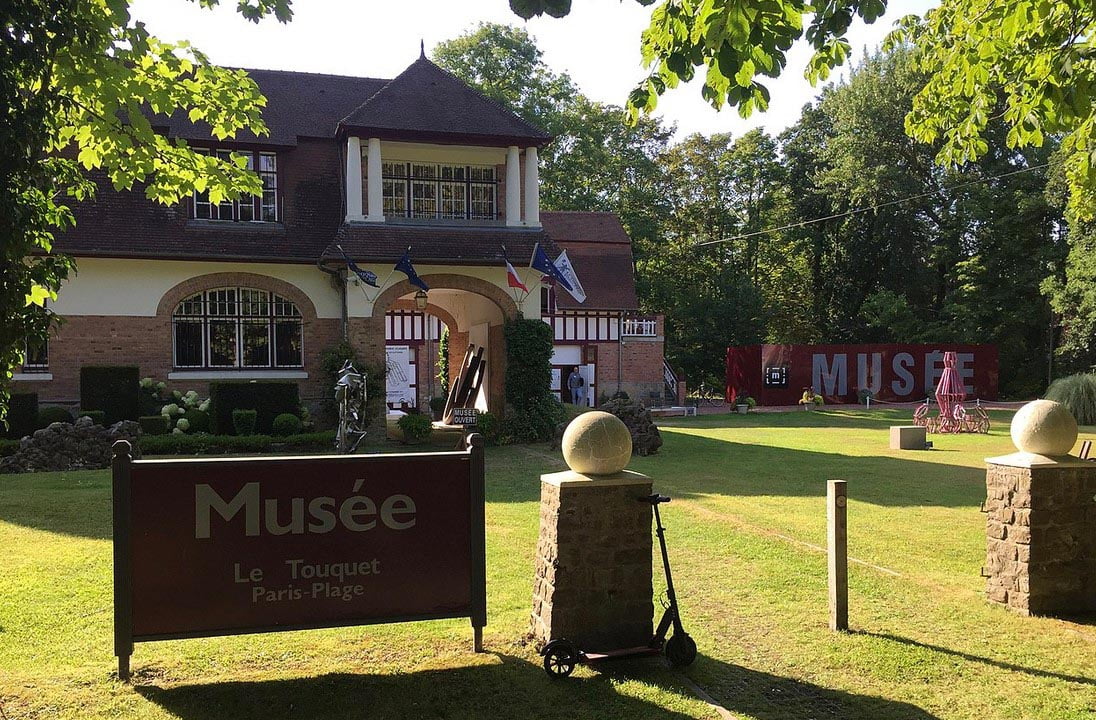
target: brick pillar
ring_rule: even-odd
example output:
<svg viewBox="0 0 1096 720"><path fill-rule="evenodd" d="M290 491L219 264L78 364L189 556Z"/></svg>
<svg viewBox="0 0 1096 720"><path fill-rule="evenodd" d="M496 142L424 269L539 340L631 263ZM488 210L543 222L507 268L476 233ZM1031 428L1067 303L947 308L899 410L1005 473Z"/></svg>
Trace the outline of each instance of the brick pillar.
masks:
<svg viewBox="0 0 1096 720"><path fill-rule="evenodd" d="M987 555L983 573L986 578L987 599L1024 615L1066 615L1096 611L1096 464L1068 457L1052 458L1019 454L987 460L987 499L983 508L987 514Z"/></svg>
<svg viewBox="0 0 1096 720"><path fill-rule="evenodd" d="M652 512L650 504L636 501L652 493L651 478L627 470L611 476L590 476L568 471L541 476L541 509L530 633L538 646L557 639L568 639L584 650L602 651L648 644L652 634Z"/></svg>

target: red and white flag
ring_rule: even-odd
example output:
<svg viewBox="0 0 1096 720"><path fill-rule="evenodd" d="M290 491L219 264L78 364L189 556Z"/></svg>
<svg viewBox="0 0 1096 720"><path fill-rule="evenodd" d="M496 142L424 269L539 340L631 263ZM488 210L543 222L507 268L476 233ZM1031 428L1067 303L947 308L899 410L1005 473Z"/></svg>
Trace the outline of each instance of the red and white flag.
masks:
<svg viewBox="0 0 1096 720"><path fill-rule="evenodd" d="M512 264L511 264L508 259L505 261L507 272L507 278L508 286L512 288L518 288L527 293L529 292L528 288L521 280Z"/></svg>

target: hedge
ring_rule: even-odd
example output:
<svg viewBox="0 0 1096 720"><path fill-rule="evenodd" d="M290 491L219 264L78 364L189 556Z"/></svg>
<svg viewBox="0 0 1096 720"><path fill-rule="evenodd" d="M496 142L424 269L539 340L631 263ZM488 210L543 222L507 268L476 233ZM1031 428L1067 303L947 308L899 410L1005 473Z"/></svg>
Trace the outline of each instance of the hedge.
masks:
<svg viewBox="0 0 1096 720"><path fill-rule="evenodd" d="M0 438L0 457L4 457L15 454L20 449L20 440L14 439L6 439Z"/></svg>
<svg viewBox="0 0 1096 720"><path fill-rule="evenodd" d="M256 431L263 434L271 434L274 418L283 413L300 413L299 389L296 383L271 381L258 382L225 381L210 383L210 430L215 434L227 434L233 432L232 410L247 409L255 410L257 414Z"/></svg>
<svg viewBox="0 0 1096 720"><path fill-rule="evenodd" d="M98 410L81 410L76 411L75 417L78 419L82 417L87 417L91 419L94 424L106 426L105 415L104 411Z"/></svg>
<svg viewBox="0 0 1096 720"><path fill-rule="evenodd" d="M164 416L158 415L139 416L138 421L142 435L151 436L163 435L169 432L169 420Z"/></svg>
<svg viewBox="0 0 1096 720"><path fill-rule="evenodd" d="M136 420L140 414L139 381L139 368L135 366L85 366L80 369L80 407L86 410L100 410L105 413L106 423L113 424L122 420Z"/></svg>
<svg viewBox="0 0 1096 720"><path fill-rule="evenodd" d="M46 406L39 409L37 424L37 428L44 428L56 422L68 423L70 424L74 422L74 418L71 412L64 407L56 406Z"/></svg>
<svg viewBox="0 0 1096 720"><path fill-rule="evenodd" d="M38 397L36 393L13 393L10 397L9 407L7 419L8 425L5 436L17 440L34 432L38 426Z"/></svg>
<svg viewBox="0 0 1096 720"><path fill-rule="evenodd" d="M184 434L142 435L138 441L143 455L183 455L239 453L266 453L279 450L292 451L329 451L333 449L335 436L334 431L326 431L278 437L267 435L254 435L240 436L230 435Z"/></svg>

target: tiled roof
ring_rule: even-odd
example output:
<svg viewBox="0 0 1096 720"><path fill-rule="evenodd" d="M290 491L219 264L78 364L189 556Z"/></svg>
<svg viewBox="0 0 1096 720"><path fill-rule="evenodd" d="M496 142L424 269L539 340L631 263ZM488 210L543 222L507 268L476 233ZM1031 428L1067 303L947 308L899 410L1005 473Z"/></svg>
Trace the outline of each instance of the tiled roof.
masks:
<svg viewBox="0 0 1096 720"><path fill-rule="evenodd" d="M441 139L444 135L457 139L478 138L486 144L490 138L497 138L500 145L523 141L544 144L552 137L523 120L512 111L467 85L423 56L341 120L343 127L405 134L422 133Z"/></svg>
<svg viewBox="0 0 1096 720"><path fill-rule="evenodd" d="M494 227L480 228L427 225L403 225L360 223L349 223L341 226L334 241L324 252L324 258L340 258L336 243L355 261L372 262L396 261L410 246L412 259L418 263L434 262L446 264L503 265L503 247L514 266L528 265L535 244L540 242L553 257L560 252L541 229Z"/></svg>
<svg viewBox="0 0 1096 720"><path fill-rule="evenodd" d="M633 258L630 239L616 214L607 212L541 212L541 219L545 232L561 250L565 250L587 294L586 301L580 305L566 290L560 289L557 293L557 306L561 309L609 309L638 310L638 299L635 291Z"/></svg>
<svg viewBox="0 0 1096 720"><path fill-rule="evenodd" d="M248 132L241 132L234 141L291 146L296 145L298 137L330 138L335 136L340 120L387 84L390 80L296 72L250 69L247 73L257 84L268 102L263 111L263 118L269 129L270 135L259 138ZM203 141L211 139L209 126L203 123L197 124L191 123L184 112L177 112L170 117L153 119L154 125L166 125L170 136Z"/></svg>

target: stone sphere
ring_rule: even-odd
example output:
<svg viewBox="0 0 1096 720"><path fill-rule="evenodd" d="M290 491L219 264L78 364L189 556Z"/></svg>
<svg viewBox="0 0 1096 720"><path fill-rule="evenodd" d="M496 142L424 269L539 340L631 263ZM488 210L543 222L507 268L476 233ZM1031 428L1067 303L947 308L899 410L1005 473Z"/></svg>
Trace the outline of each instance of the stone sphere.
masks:
<svg viewBox="0 0 1096 720"><path fill-rule="evenodd" d="M620 472L628 465L632 451L632 439L627 427L617 416L601 411L592 411L577 416L567 427L562 438L561 447L564 458L571 470L588 475L608 475Z"/></svg>
<svg viewBox="0 0 1096 720"><path fill-rule="evenodd" d="M1018 450L1039 455L1056 456L1069 454L1078 436L1078 424L1065 405L1049 400L1036 400L1023 406L1013 418L1010 431L1012 439Z"/></svg>

